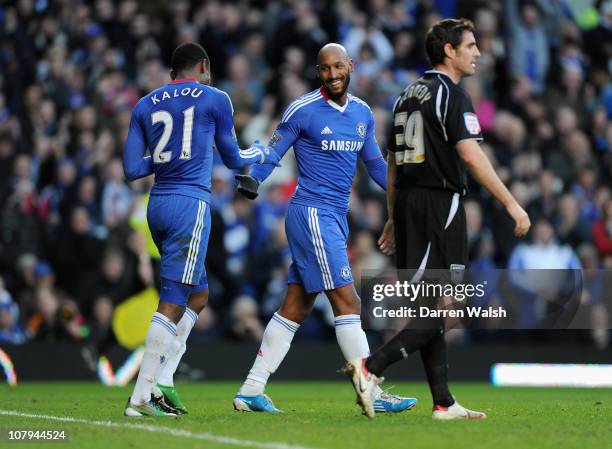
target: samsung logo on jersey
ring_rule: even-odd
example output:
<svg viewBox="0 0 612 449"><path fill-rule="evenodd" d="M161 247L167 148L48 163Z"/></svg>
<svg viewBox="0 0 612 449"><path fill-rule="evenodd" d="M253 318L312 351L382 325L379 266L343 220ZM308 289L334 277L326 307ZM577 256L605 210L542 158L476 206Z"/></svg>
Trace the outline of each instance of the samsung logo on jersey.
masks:
<svg viewBox="0 0 612 449"><path fill-rule="evenodd" d="M363 146L364 142L360 141L344 140L321 140L321 146L322 150L327 151L349 151L353 152L356 151L360 151Z"/></svg>
<svg viewBox="0 0 612 449"><path fill-rule="evenodd" d="M160 102L168 99L181 97L190 96L194 98L198 98L202 94L203 90L196 88L186 87L182 89L174 89L171 96L171 93L167 91L164 91L161 98L162 99L158 98L158 93L150 97L153 104L156 104Z"/></svg>

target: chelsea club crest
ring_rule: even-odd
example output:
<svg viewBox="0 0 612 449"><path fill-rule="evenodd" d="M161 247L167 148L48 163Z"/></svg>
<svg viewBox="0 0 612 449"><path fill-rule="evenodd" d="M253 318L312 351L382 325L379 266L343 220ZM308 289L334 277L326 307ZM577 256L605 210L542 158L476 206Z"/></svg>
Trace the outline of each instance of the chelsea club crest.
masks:
<svg viewBox="0 0 612 449"><path fill-rule="evenodd" d="M341 276L344 280L348 280L350 279L352 274L349 266L343 266L341 269Z"/></svg>
<svg viewBox="0 0 612 449"><path fill-rule="evenodd" d="M356 131L360 138L365 138L366 132L366 127L364 123L362 122L361 122L357 124Z"/></svg>

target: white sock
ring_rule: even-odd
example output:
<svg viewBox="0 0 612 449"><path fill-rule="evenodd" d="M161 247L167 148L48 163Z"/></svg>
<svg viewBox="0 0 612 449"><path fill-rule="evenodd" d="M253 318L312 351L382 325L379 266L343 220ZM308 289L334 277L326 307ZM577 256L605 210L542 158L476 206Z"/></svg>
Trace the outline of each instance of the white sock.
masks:
<svg viewBox="0 0 612 449"><path fill-rule="evenodd" d="M157 380L159 384L172 387L174 386L173 377L182 357L186 350L186 342L190 333L198 318L198 313L187 307L181 319L177 325L177 335L172 341L168 350L167 361L160 374Z"/></svg>
<svg viewBox="0 0 612 449"><path fill-rule="evenodd" d="M253 365L244 383L238 393L247 396L255 396L263 393L269 376L277 370L289 350L293 338L300 325L275 313L267 325L263 336L261 345Z"/></svg>
<svg viewBox="0 0 612 449"><path fill-rule="evenodd" d="M335 317L334 322L336 336L338 344L345 359L349 361L359 358L367 357L370 353L369 346L366 335L361 326L360 316L356 314L342 315Z"/></svg>
<svg viewBox="0 0 612 449"><path fill-rule="evenodd" d="M153 316L145 341L145 352L134 390L130 402L135 405L141 405L149 401L152 389L156 382L156 377L166 361L168 348L176 335L177 327L169 318L160 313L156 312Z"/></svg>
<svg viewBox="0 0 612 449"><path fill-rule="evenodd" d="M361 323L360 316L356 314L342 315L335 317L334 321L336 337L342 353L345 359L349 361L359 358L360 359L370 355L369 344L365 333L362 328ZM375 398L378 399L383 391L376 385Z"/></svg>

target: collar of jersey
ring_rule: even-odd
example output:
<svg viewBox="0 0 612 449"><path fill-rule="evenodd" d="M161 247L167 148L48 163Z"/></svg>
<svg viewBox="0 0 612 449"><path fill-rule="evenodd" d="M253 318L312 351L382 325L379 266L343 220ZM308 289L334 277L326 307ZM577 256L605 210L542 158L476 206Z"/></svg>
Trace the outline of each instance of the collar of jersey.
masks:
<svg viewBox="0 0 612 449"><path fill-rule="evenodd" d="M182 83L187 82L197 82L196 78L184 78L180 79L176 79L171 81L170 84Z"/></svg>
<svg viewBox="0 0 612 449"><path fill-rule="evenodd" d="M347 99L346 103L342 106L339 105L330 99L330 98L323 88L324 87L320 87L319 91L320 89L321 94L328 104L334 108L335 109L342 113L345 111L349 103L351 98L351 94L347 94Z"/></svg>
<svg viewBox="0 0 612 449"><path fill-rule="evenodd" d="M429 70L424 72L426 73L424 74L438 74L443 75L450 79L452 82L452 78L446 73L442 71L436 70Z"/></svg>

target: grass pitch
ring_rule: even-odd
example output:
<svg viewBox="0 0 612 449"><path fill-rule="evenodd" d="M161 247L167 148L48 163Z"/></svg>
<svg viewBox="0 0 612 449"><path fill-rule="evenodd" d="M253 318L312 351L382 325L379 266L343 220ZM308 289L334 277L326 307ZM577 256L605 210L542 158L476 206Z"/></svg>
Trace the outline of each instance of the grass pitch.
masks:
<svg viewBox="0 0 612 449"><path fill-rule="evenodd" d="M398 384L393 392L419 397L417 409L399 414L380 414L373 420L366 419L354 403L354 392L348 382L328 383L294 383L272 382L267 391L283 414L233 412L231 401L240 383L203 383L181 384L177 386L191 413L177 418L124 418L121 413L132 388L108 388L97 383L23 383L16 387L0 386L0 447L20 449L48 447L67 448L180 448L341 449L497 448L555 448L603 448L612 445L612 391L604 389L563 389L497 388L483 384L452 384L452 391L464 405L487 413L489 417L486 421L434 422L431 418L430 393L424 383ZM8 429L66 429L69 440L48 445L44 442L9 442L6 438Z"/></svg>

